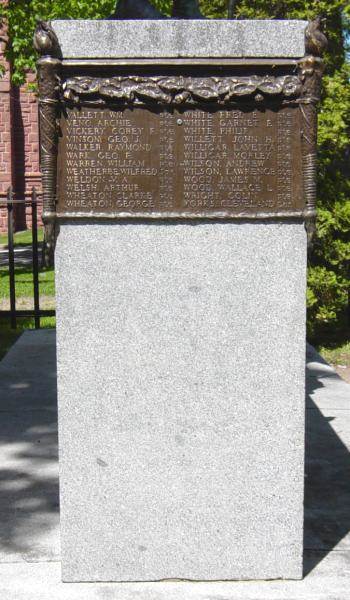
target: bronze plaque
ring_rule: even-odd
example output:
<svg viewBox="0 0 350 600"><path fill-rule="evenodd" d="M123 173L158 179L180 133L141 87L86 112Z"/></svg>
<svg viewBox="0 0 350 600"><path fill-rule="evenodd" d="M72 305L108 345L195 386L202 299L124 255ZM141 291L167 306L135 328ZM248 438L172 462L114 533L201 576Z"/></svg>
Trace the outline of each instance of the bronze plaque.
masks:
<svg viewBox="0 0 350 600"><path fill-rule="evenodd" d="M61 120L61 138L59 143L58 182L58 213L126 217L249 217L253 215L296 214L303 210L301 131L299 107L291 105L277 110L266 108L247 111L235 108L152 109L143 107L119 109L85 107L68 109Z"/></svg>

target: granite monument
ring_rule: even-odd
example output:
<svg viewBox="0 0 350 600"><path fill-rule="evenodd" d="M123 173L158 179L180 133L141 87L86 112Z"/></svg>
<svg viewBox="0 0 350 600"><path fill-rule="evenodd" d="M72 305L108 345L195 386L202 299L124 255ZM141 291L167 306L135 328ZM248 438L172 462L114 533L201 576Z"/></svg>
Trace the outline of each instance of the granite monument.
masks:
<svg viewBox="0 0 350 600"><path fill-rule="evenodd" d="M302 577L303 533L305 304L307 237L311 241L316 213L316 135L324 40L319 21L214 21L198 19L114 20L98 21L56 21L39 24L34 41L41 56L38 60L42 165L44 188L44 218L49 235L58 226L56 256L62 565L63 581L112 581L276 579Z"/></svg>

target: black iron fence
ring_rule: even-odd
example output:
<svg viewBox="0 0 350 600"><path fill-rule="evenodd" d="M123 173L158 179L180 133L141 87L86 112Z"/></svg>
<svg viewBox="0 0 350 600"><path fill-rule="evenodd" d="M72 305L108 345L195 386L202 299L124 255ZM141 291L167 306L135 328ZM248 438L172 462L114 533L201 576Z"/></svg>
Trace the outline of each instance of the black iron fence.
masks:
<svg viewBox="0 0 350 600"><path fill-rule="evenodd" d="M8 269L10 298L10 310L0 310L0 317L4 317L9 319L13 329L17 329L17 320L20 318L33 318L36 330L40 328L41 317L55 317L55 310L41 310L40 305L39 274L39 266L41 262L42 255L38 241L38 201L36 189L32 189L31 199L14 199L12 188L9 187L6 200L0 200L0 206L5 206L7 209L8 237L8 242L6 250L7 254L7 259L4 266ZM33 309L19 310L16 307L16 255L14 239L14 207L19 204L27 206L29 205L31 209L32 227L31 259L32 267L33 289Z"/></svg>

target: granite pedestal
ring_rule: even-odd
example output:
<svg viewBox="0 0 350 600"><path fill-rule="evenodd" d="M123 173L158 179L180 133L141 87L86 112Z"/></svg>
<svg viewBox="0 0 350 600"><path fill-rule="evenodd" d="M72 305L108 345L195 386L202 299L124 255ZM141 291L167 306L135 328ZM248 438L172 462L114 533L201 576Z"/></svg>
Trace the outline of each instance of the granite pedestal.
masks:
<svg viewBox="0 0 350 600"><path fill-rule="evenodd" d="M303 523L306 234L303 220L207 221L133 221L77 220L65 218L60 224L56 253L61 519L63 581L146 581L170 579L211 580L302 578ZM159 37L165 29L165 57L181 55L182 27L206 31L201 56L230 56L299 57L303 55L305 22L264 22L146 23L54 23L65 58L86 58L96 53L94 27L107 28L110 36L101 40L96 56L152 56L153 40L157 58L163 53ZM256 50L249 39L236 36L247 29L256 36ZM188 40L183 52L192 57L195 51ZM142 38L132 33L142 28ZM280 38L281 28L288 34Z"/></svg>

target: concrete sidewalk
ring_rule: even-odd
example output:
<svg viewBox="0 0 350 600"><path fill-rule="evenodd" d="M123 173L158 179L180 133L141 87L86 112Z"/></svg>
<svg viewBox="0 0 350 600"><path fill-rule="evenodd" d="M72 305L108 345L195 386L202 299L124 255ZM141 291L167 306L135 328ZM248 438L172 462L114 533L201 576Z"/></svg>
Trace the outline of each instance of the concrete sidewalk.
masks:
<svg viewBox="0 0 350 600"><path fill-rule="evenodd" d="M307 454L305 530L305 577L303 581L189 583L185 582L165 582L142 584L61 584L60 577L58 480L55 352L55 331L45 331L24 333L0 365L0 600L242 600L350 600L350 387L309 347L307 361Z"/></svg>

